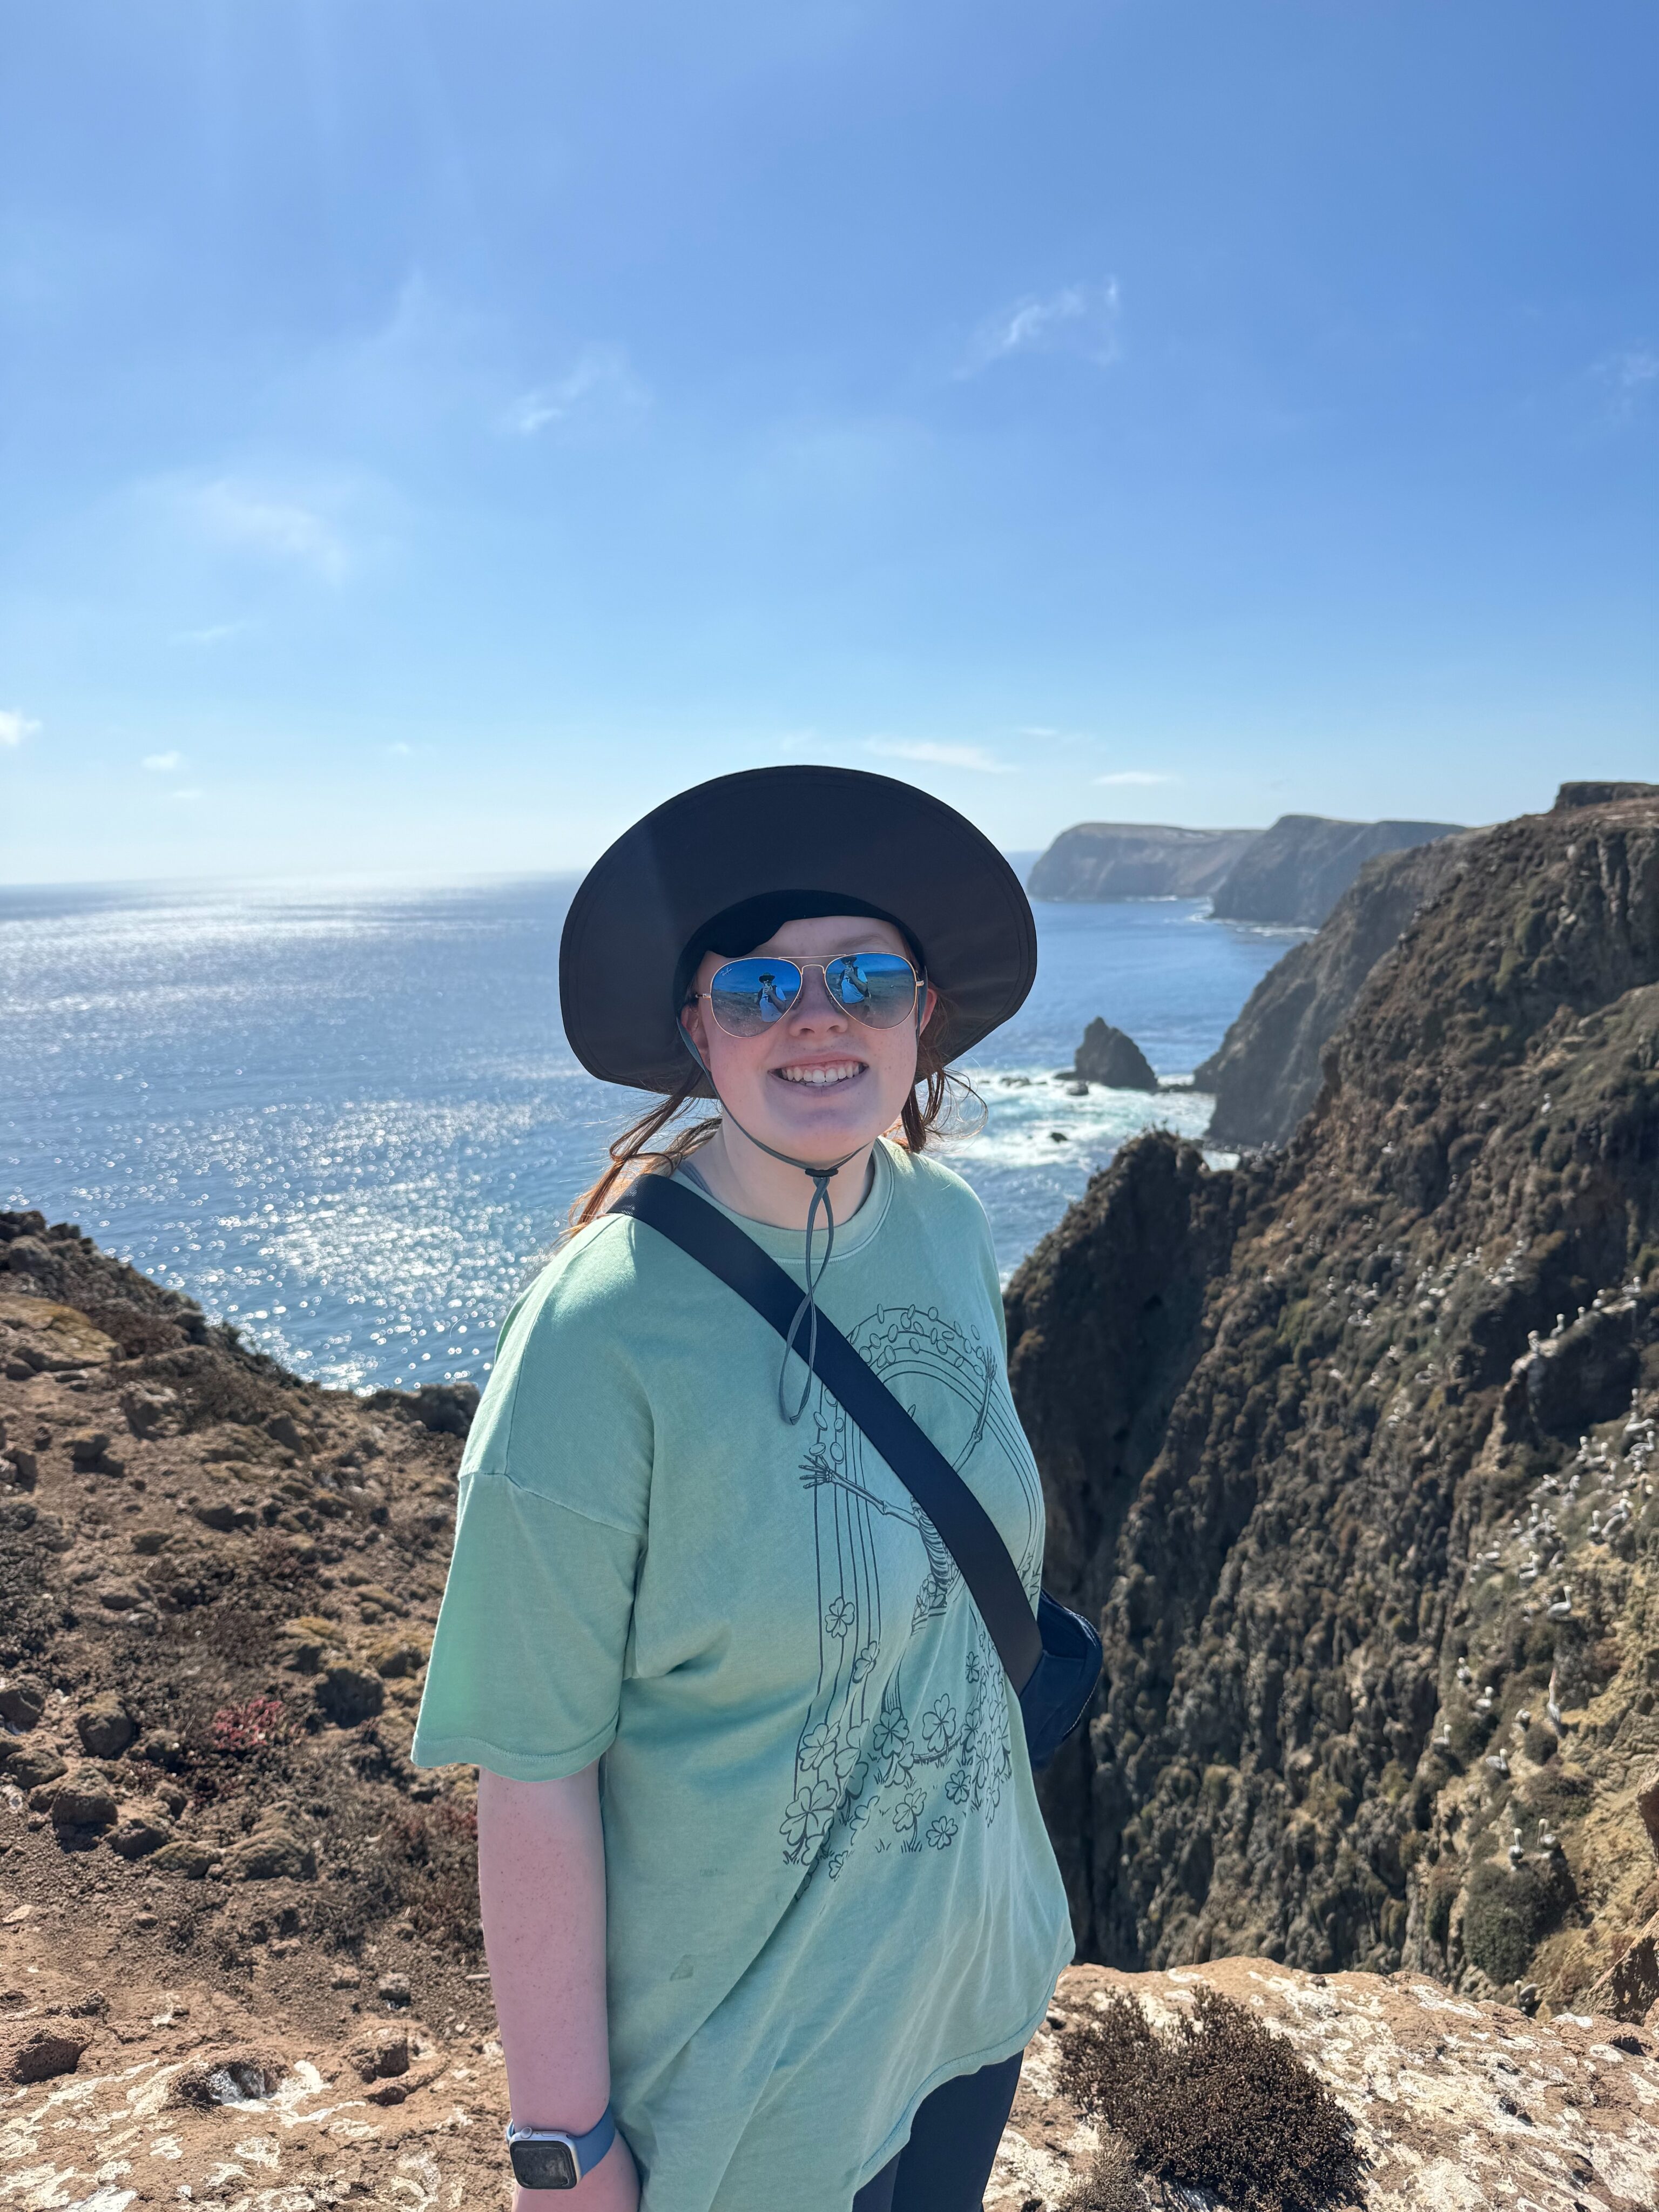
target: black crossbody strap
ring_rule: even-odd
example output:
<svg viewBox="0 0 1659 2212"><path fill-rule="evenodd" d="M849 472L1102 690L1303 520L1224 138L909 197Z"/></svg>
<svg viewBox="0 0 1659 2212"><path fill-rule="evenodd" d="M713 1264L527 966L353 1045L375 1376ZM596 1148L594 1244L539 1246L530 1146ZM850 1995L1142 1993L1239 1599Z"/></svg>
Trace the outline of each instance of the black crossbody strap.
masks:
<svg viewBox="0 0 1659 2212"><path fill-rule="evenodd" d="M1043 1652L1037 1621L1012 1557L984 1509L943 1454L837 1328L820 1311L813 1370L927 1515L963 1576L1017 1692L1024 1690ZM641 1176L609 1210L647 1223L728 1285L786 1340L800 1301L799 1287L764 1251L714 1206L663 1174Z"/></svg>

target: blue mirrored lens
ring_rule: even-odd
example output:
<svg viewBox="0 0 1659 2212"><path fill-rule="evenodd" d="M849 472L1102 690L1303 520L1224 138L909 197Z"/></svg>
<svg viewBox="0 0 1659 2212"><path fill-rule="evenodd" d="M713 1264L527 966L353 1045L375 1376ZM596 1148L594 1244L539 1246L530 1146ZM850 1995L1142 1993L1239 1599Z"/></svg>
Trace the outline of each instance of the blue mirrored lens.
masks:
<svg viewBox="0 0 1659 2212"><path fill-rule="evenodd" d="M709 994L714 1017L730 1035L757 1036L781 1018L799 995L802 983L801 970L793 963L780 959L747 958L724 963L712 977Z"/></svg>
<svg viewBox="0 0 1659 2212"><path fill-rule="evenodd" d="M846 956L830 962L825 970L826 986L831 997L866 1025L881 1028L894 1026L908 1018L914 1007L917 979L908 960L884 952Z"/></svg>

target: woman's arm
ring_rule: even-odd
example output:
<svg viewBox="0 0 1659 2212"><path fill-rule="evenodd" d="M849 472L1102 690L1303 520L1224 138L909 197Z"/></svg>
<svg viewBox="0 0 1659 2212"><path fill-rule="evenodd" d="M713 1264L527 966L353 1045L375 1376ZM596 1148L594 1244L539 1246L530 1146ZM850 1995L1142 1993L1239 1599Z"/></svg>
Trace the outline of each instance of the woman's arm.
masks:
<svg viewBox="0 0 1659 2212"><path fill-rule="evenodd" d="M605 1861L595 1765L565 1780L527 1784L480 1771L477 1804L480 1891L483 1933L515 2124L581 2133L596 2124L610 2097L606 2000ZM619 2135L611 2151L574 2191L516 2191L516 2212L550 2212L565 2203L594 2212L636 2212L640 2190L631 2156Z"/></svg>

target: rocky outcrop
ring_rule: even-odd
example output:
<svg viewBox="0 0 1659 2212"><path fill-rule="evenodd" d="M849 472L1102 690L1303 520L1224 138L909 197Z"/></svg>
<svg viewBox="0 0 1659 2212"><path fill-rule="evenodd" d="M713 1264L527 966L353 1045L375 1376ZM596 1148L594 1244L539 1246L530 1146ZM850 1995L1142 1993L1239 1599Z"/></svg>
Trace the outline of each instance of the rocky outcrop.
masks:
<svg viewBox="0 0 1659 2212"><path fill-rule="evenodd" d="M1108 1672L1097 1716L1044 1785L1086 1956L1121 1967L1170 1966L1249 1952L1313 1971L1422 1969L1468 1993L1572 2003L1659 1910L1659 1876L1637 1802L1659 1759L1659 1510L1653 1495L1659 1439L1659 802L1638 799L1526 819L1486 832L1371 976L1328 1055L1328 1090L1285 1152L1212 1173L1192 1148L1155 1136L1125 1149L1010 1284L1011 1373L1053 1504L1056 1582L1101 1620Z"/></svg>
<svg viewBox="0 0 1659 2212"><path fill-rule="evenodd" d="M1097 823L1079 824L1061 833L1042 854L1028 878L1027 888L1033 899L1082 902L1170 897L1198 898L1211 895L1261 833L1249 830L1196 830L1173 826Z"/></svg>
<svg viewBox="0 0 1659 2212"><path fill-rule="evenodd" d="M1392 951L1407 926L1462 866L1480 833L1472 831L1368 861L1313 938L1292 946L1257 985L1218 1049L1194 1073L1194 1088L1215 1094L1217 1103L1207 1139L1213 1147L1241 1149L1286 1143L1319 1092L1323 1049L1349 1014L1376 963Z"/></svg>
<svg viewBox="0 0 1659 2212"><path fill-rule="evenodd" d="M1282 816L1242 856L1214 892L1212 910L1219 918L1268 925L1315 927L1322 922L1366 862L1385 854L1408 849L1455 834L1460 824L1403 821L1355 823L1305 815Z"/></svg>
<svg viewBox="0 0 1659 2212"><path fill-rule="evenodd" d="M1126 1033L1097 1017L1088 1024L1077 1051L1072 1073L1079 1081L1097 1083L1105 1087L1155 1092L1160 1089L1158 1076L1134 1041Z"/></svg>

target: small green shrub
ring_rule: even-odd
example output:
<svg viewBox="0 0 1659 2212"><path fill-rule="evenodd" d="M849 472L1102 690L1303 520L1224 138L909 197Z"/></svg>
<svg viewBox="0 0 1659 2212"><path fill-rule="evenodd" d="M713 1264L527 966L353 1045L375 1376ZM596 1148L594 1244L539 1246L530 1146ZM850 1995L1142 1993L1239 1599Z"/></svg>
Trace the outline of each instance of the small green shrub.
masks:
<svg viewBox="0 0 1659 2212"><path fill-rule="evenodd" d="M1443 1949L1449 1938L1451 1911L1459 1887L1455 1869L1443 1865L1436 1867L1429 1876L1425 1901L1425 1930L1431 1941Z"/></svg>
<svg viewBox="0 0 1659 2212"><path fill-rule="evenodd" d="M1522 1979L1534 1948L1558 1918L1564 1900L1556 1884L1529 1864L1512 1868L1493 1859L1476 1864L1468 1880L1462 1930L1464 1949L1470 1960L1499 1986Z"/></svg>
<svg viewBox="0 0 1659 2212"><path fill-rule="evenodd" d="M1133 1998L1115 1996L1097 2021L1069 2028L1061 2037L1060 2087L1076 2105L1121 2137L1137 2168L1165 2182L1212 2191L1239 2212L1317 2212L1357 2197L1364 2174L1352 2121L1289 2042L1209 1985L1200 1984L1192 2015L1163 2035L1153 2031Z"/></svg>

